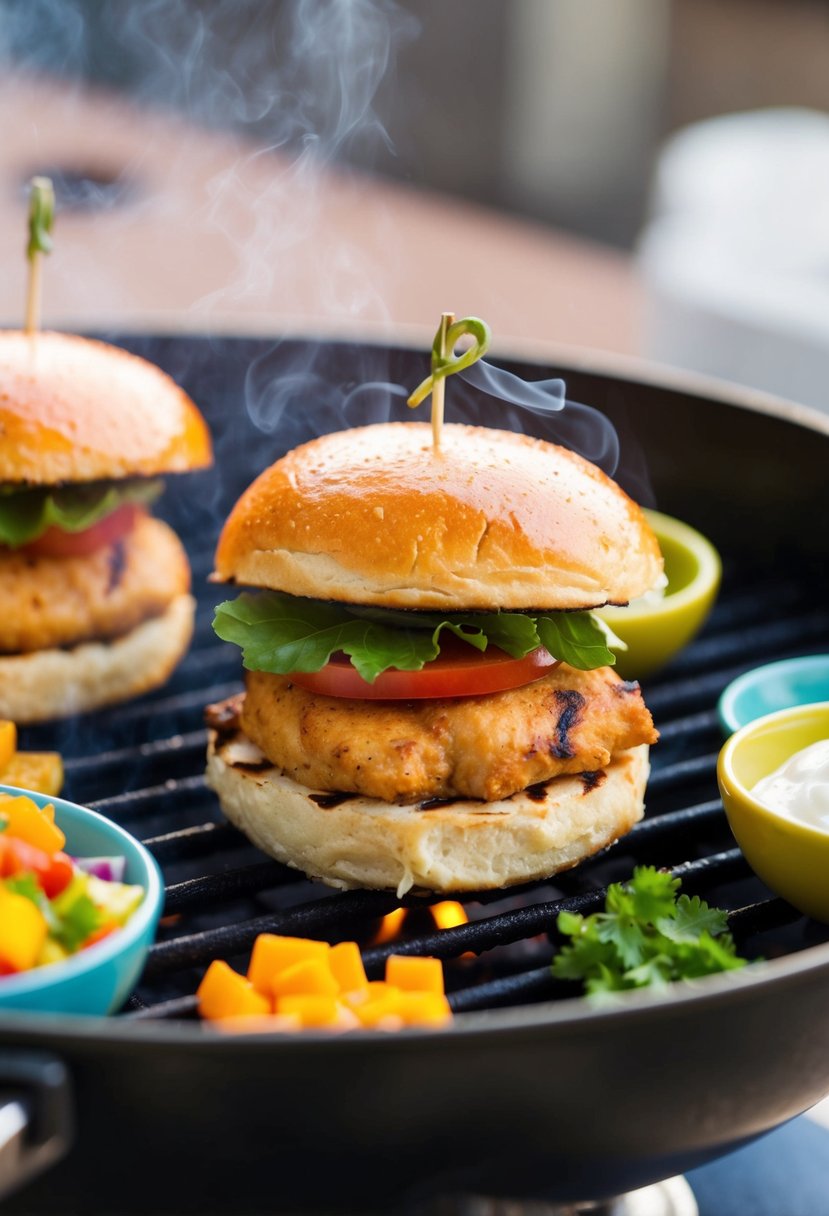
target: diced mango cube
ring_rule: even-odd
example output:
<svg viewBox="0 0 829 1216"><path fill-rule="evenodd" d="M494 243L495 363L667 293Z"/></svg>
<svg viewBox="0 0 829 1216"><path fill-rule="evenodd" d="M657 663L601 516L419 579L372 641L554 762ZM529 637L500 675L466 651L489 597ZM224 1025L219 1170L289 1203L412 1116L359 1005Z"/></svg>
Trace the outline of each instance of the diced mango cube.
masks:
<svg viewBox="0 0 829 1216"><path fill-rule="evenodd" d="M297 1015L285 1015L271 1014L263 1017L230 1017L215 1020L213 1024L216 1030L233 1034L269 1034L283 1032L297 1032L302 1030L302 1021Z"/></svg>
<svg viewBox="0 0 829 1216"><path fill-rule="evenodd" d="M271 992L277 997L284 995L299 994L339 996L339 986L331 971L326 958L309 958L298 962L274 975L271 982Z"/></svg>
<svg viewBox="0 0 829 1216"><path fill-rule="evenodd" d="M60 754L51 752L15 752L4 769L0 769L0 780L4 784L41 793L50 796L58 796L63 784L63 766Z"/></svg>
<svg viewBox="0 0 829 1216"><path fill-rule="evenodd" d="M442 962L437 958L393 955L386 960L386 981L406 991L427 992L443 995L445 991Z"/></svg>
<svg viewBox="0 0 829 1216"><path fill-rule="evenodd" d="M340 1024L341 1004L332 996L313 994L290 994L276 998L275 1011L278 1015L297 1016L304 1027L334 1027Z"/></svg>
<svg viewBox="0 0 829 1216"><path fill-rule="evenodd" d="M0 886L0 959L17 971L25 971L35 966L43 947L47 933L47 923L44 916L32 900Z"/></svg>
<svg viewBox="0 0 829 1216"><path fill-rule="evenodd" d="M66 839L64 834L33 800L24 795L16 796L0 795L0 813L6 821L10 834L40 849L50 856L63 849Z"/></svg>
<svg viewBox="0 0 829 1216"><path fill-rule="evenodd" d="M355 1010L360 1006L386 995L391 991L391 986L384 981L369 981L360 988L342 994L342 1001L347 1007Z"/></svg>
<svg viewBox="0 0 829 1216"><path fill-rule="evenodd" d="M403 1024L399 1014L399 1007L401 995L400 990L390 988L387 992L353 1007L353 1012L363 1027L367 1028L390 1029L397 1028Z"/></svg>
<svg viewBox="0 0 829 1216"><path fill-rule="evenodd" d="M6 785L10 783L5 780L5 770L15 753L17 745L17 733L15 723L7 720L0 720L0 777Z"/></svg>
<svg viewBox="0 0 829 1216"><path fill-rule="evenodd" d="M255 989L248 979L238 974L223 961L215 959L208 968L196 993L200 1012L205 1018L214 1019L245 1017L261 1017L271 1013L271 1002Z"/></svg>
<svg viewBox="0 0 829 1216"><path fill-rule="evenodd" d="M260 934L255 941L248 970L247 977L257 990L264 994L270 994L274 976L297 963L315 958L325 960L330 950L329 943L312 940L269 934Z"/></svg>
<svg viewBox="0 0 829 1216"><path fill-rule="evenodd" d="M345 941L331 947L329 958L330 969L340 988L340 991L345 993L364 988L368 983L359 947L355 941Z"/></svg>
<svg viewBox="0 0 829 1216"><path fill-rule="evenodd" d="M401 993L397 1008L397 1012L405 1025L439 1025L452 1019L452 1014L448 1002L444 996L431 992L409 992L405 991Z"/></svg>
<svg viewBox="0 0 829 1216"><path fill-rule="evenodd" d="M400 990L383 981L373 981L366 985L364 989L344 995L342 1000L358 1019L362 1026L371 1027L378 1026L388 1018L396 1016L400 998L402 994Z"/></svg>

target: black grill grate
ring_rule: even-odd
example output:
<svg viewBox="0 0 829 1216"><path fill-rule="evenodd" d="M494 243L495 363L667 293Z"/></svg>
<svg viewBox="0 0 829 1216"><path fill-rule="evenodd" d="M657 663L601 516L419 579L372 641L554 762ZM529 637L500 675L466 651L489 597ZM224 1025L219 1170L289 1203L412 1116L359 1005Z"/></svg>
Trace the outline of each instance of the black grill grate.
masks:
<svg viewBox="0 0 829 1216"><path fill-rule="evenodd" d="M608 883L628 876L636 863L671 867L687 889L730 909L732 929L745 952L772 957L827 940L829 930L801 917L754 879L729 834L716 790L715 765L720 739L715 700L731 678L760 661L829 649L829 611L817 591L826 576L792 550L778 552L771 567L726 553L723 593L705 632L663 675L643 688L662 738L653 751L646 819L612 849L555 880L509 891L461 897L471 922L451 929L436 930L421 897L403 899L409 911L402 940L376 945L379 919L400 905L393 894L359 891L339 894L265 858L224 820L202 777L206 736L202 723L203 706L240 688L239 651L216 641L210 629L211 609L220 596L206 583L218 524L241 489L265 462L304 436L286 433L268 450L239 424L231 402L250 352L244 344L231 348L237 381L225 370L227 353L203 349L191 367L192 350L185 343L144 345L149 356L171 365L205 408L217 434L221 463L217 472L175 481L164 505L190 550L199 605L196 637L190 653L165 689L129 705L78 721L26 730L24 747L60 747L66 762L66 796L109 815L145 842L161 864L167 884L166 916L140 985L125 1011L127 1018L193 1017L193 993L208 961L218 956L243 966L257 932L272 931L336 940L354 937L361 941L369 974L378 975L391 951L433 954L446 960L451 1003L457 1012L574 995L571 986L552 980L548 963L556 943L555 920L559 909L596 910Z"/></svg>

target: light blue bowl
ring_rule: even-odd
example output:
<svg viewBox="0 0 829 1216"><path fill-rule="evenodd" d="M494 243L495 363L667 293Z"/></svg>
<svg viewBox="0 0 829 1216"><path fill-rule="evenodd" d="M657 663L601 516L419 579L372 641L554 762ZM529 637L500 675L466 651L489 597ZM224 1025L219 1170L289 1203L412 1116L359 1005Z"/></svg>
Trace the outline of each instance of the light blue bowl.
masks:
<svg viewBox="0 0 829 1216"><path fill-rule="evenodd" d="M94 946L66 960L13 976L0 977L0 1009L47 1013L106 1014L117 1010L129 995L144 965L147 952L154 938L164 899L163 881L157 863L142 845L119 826L97 813L61 799L0 785L0 793L25 794L42 806L51 803L55 809L55 821L66 836L65 852L75 856L106 856L123 855L126 859L125 882L143 886L146 893L142 903L124 927Z"/></svg>
<svg viewBox="0 0 829 1216"><path fill-rule="evenodd" d="M755 719L782 709L803 705L829 701L829 653L782 660L750 670L739 677L726 687L718 702L718 715L724 731L729 735Z"/></svg>

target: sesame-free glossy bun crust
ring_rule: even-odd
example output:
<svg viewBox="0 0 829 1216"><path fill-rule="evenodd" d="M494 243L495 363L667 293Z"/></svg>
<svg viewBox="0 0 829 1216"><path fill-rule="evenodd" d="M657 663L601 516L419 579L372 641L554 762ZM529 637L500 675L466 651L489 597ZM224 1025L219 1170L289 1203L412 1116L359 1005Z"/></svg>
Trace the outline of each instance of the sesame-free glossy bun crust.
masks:
<svg viewBox="0 0 829 1216"><path fill-rule="evenodd" d="M601 470L565 448L513 432L451 424L443 427L440 450L434 451L429 424L392 422L326 435L290 452L262 474L240 499L223 530L216 556L216 578L315 598L416 609L575 609L626 602L655 585L663 569L658 544L639 507Z"/></svg>
<svg viewBox="0 0 829 1216"><path fill-rule="evenodd" d="M207 466L212 458L207 426L192 401L169 376L151 363L111 345L62 333L0 331L0 482L44 484L155 475Z"/></svg>

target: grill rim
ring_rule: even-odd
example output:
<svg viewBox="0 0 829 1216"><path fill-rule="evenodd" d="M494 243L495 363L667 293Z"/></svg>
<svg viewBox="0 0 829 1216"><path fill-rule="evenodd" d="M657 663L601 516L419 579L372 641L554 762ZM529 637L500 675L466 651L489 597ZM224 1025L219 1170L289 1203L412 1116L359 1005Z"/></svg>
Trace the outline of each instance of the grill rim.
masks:
<svg viewBox="0 0 829 1216"><path fill-rule="evenodd" d="M354 1048L360 1050L370 1041L375 1050L394 1043L449 1045L459 1037L472 1038L524 1031L603 1027L608 1018L639 1021L696 1007L725 1006L741 1000L750 990L792 986L804 975L829 978L829 945L829 941L776 959L753 963L741 970L673 984L665 994L646 990L621 993L612 1004L598 1007L582 996L456 1014L449 1026L441 1029L400 1028L392 1036L361 1029L338 1035L309 1029L299 1035L271 1032L250 1034L212 1031L199 1021L147 1019L0 1012L0 1036L7 1033L33 1041L58 1034L68 1042L99 1041L114 1045L149 1040L166 1046L197 1045L212 1051L266 1048L276 1050ZM588 352L562 346L513 343L494 352L499 359L535 363L540 367L555 366L560 375L585 374L658 388L772 418L829 438L829 415L816 408L704 374L608 352ZM301 333L282 334L281 339L332 346L353 345L411 352L412 332L397 335L373 333L357 337L335 333L312 337ZM163 342L178 339L212 341L211 335L118 330L117 335L95 333L94 337L125 344ZM230 341L264 337L247 333L222 335Z"/></svg>
<svg viewBox="0 0 829 1216"><path fill-rule="evenodd" d="M374 1045L404 1041L448 1045L459 1036L472 1038L505 1032L568 1028L601 1029L608 1019L638 1021L672 1012L687 1012L691 1007L722 1006L739 1001L759 985L764 992L779 986L786 987L809 973L829 979L829 941L777 959L755 962L740 970L676 983L664 994L645 989L620 994L617 1001L600 1007L581 996L510 1007L458 1013L446 1029L402 1028L389 1035L361 1029L338 1035L307 1029L300 1035L275 1032L237 1033L210 1030L199 1021L131 1020L119 1016L97 1017L11 1013L0 1016L0 1032L43 1031L44 1037L56 1033L73 1041L104 1040L110 1044L128 1044L139 1038L174 1046L189 1044L220 1051L223 1044L237 1049L241 1043L295 1051L300 1044L315 1049L370 1042Z"/></svg>

